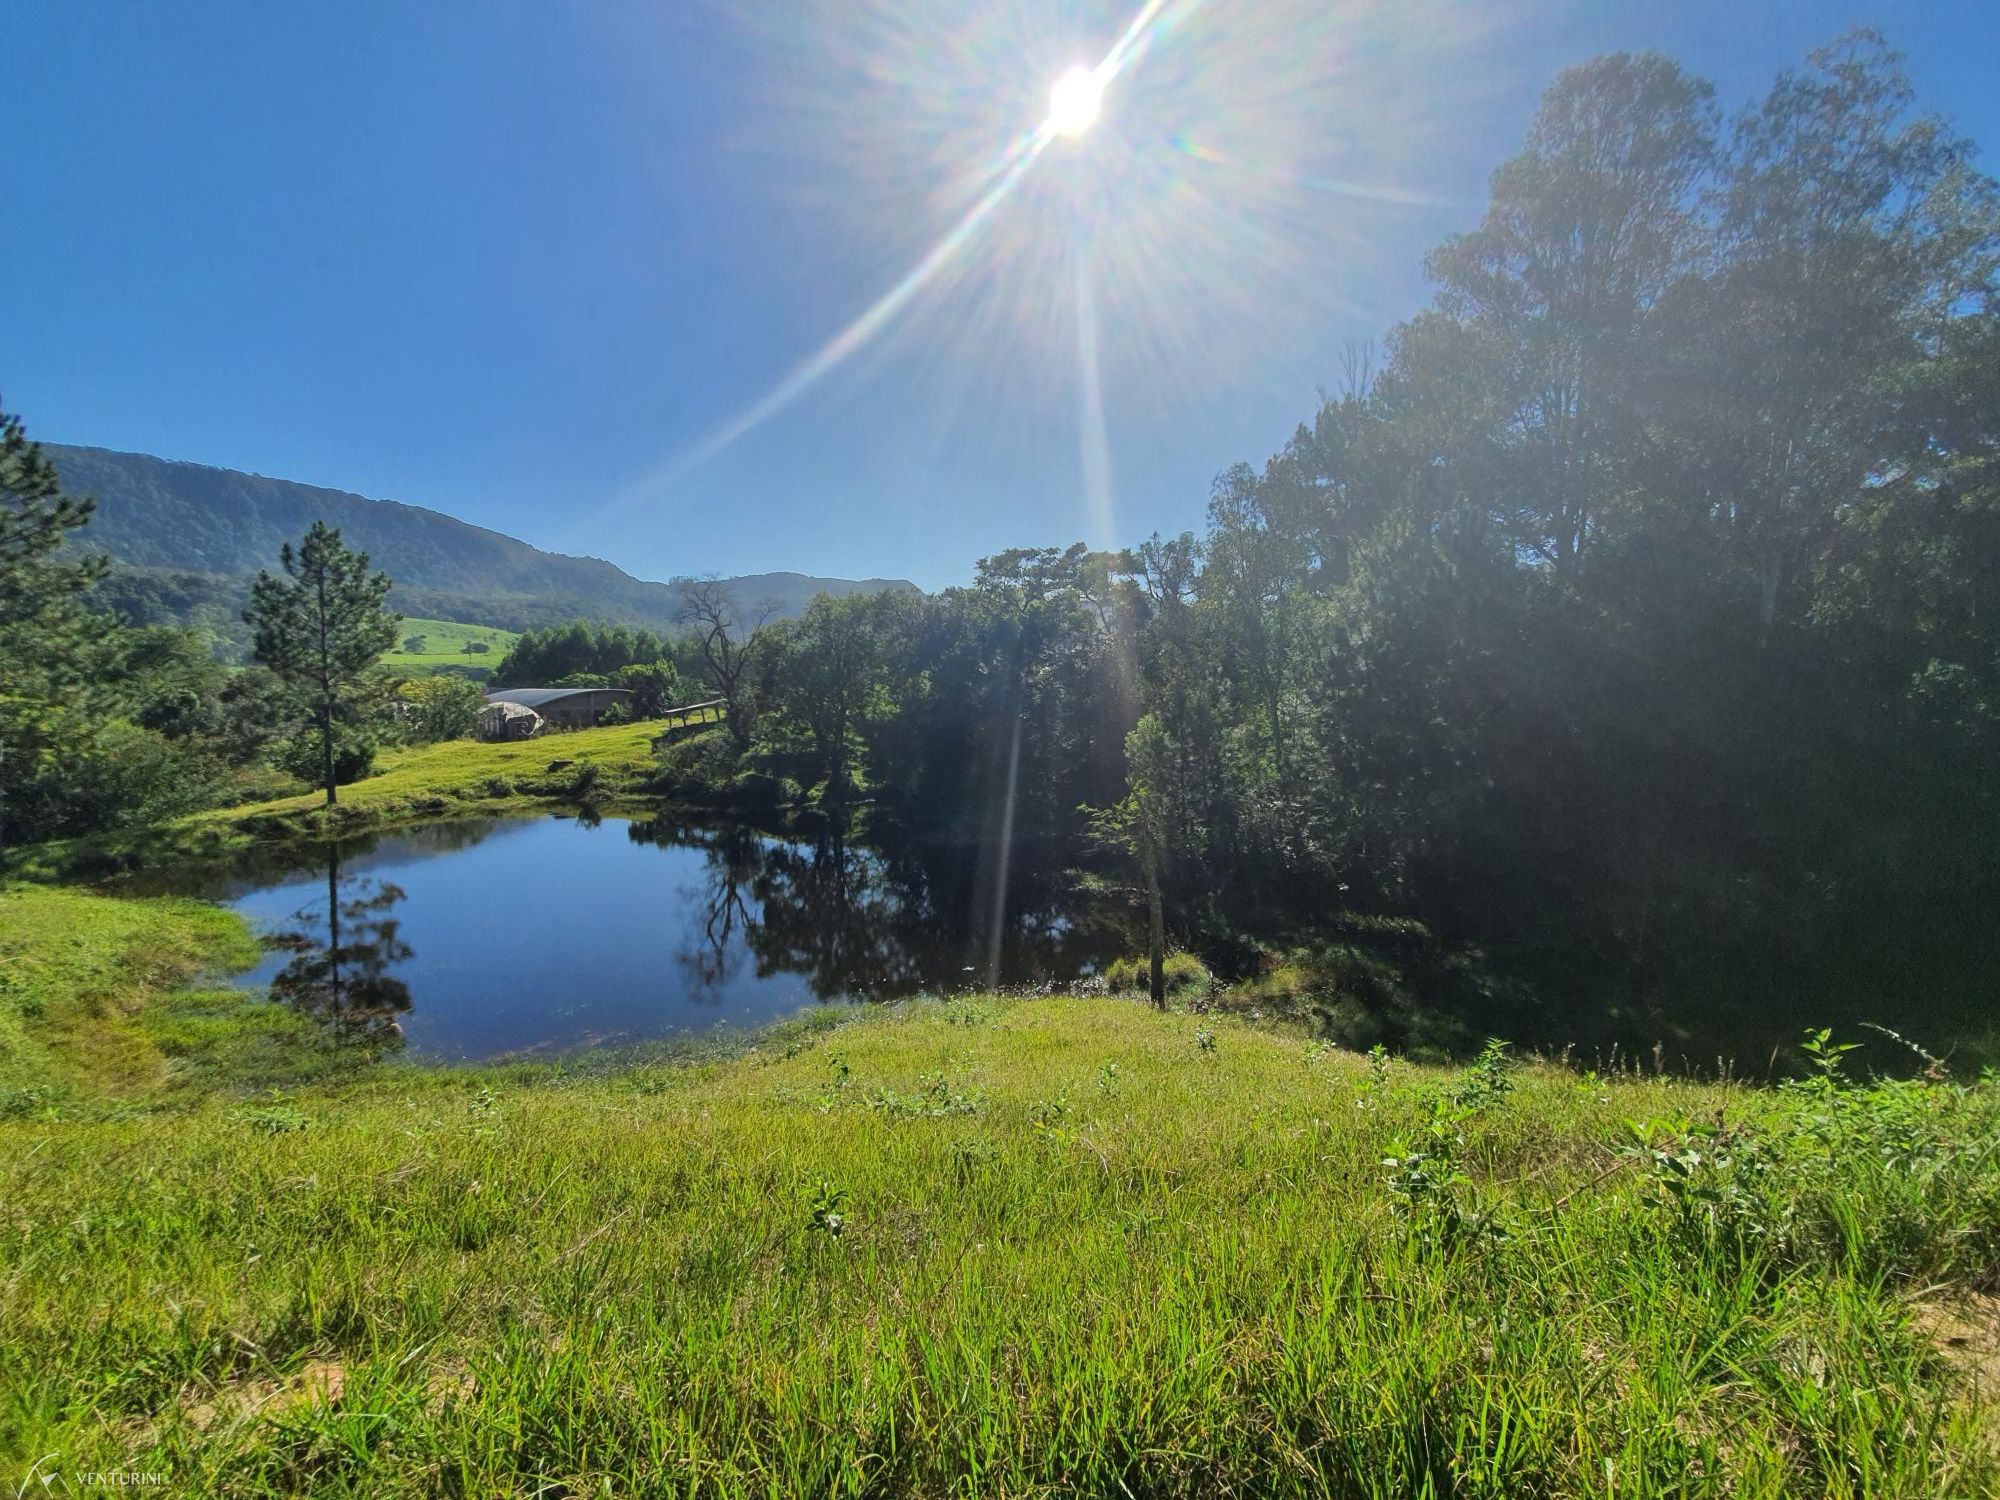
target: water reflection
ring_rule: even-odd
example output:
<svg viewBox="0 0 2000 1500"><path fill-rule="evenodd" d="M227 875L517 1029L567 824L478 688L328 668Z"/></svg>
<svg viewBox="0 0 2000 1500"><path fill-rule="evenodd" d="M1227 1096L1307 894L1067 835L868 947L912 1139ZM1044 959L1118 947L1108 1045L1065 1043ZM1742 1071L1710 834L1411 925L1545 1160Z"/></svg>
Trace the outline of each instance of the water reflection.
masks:
<svg viewBox="0 0 2000 1500"><path fill-rule="evenodd" d="M1017 860L995 925L996 860L984 846L902 846L865 842L837 830L806 840L756 830L610 818L486 819L435 825L326 846L269 847L234 865L187 872L152 887L225 900L271 936L272 956L247 979L365 1045L406 1046L415 1054L466 1060L641 1040L723 1024L754 1027L818 1002L895 997L998 983L1018 987L1066 984L1104 964L1118 945L1058 873L1068 861L1056 850Z"/></svg>
<svg viewBox="0 0 2000 1500"><path fill-rule="evenodd" d="M1060 860L1015 864L1004 902L993 903L996 851L977 844L886 846L861 842L836 828L809 842L773 839L742 827L714 830L657 820L628 824L628 836L636 843L700 849L705 879L688 889L686 933L678 957L691 985L710 986L727 981L747 956L760 976L801 975L817 998L892 998L974 986L1034 986L1072 979L1102 965L1117 948L1110 932L1086 916Z"/></svg>
<svg viewBox="0 0 2000 1500"><path fill-rule="evenodd" d="M400 937L400 922L388 913L407 896L401 886L362 875L343 875L340 845L325 846L326 893L323 905L303 908L293 915L298 925L268 938L269 947L293 956L268 982L272 996L328 1024L344 1037L374 1046L401 1046L403 1039L402 1017L413 1006L409 985L391 971L414 956L412 947Z"/></svg>

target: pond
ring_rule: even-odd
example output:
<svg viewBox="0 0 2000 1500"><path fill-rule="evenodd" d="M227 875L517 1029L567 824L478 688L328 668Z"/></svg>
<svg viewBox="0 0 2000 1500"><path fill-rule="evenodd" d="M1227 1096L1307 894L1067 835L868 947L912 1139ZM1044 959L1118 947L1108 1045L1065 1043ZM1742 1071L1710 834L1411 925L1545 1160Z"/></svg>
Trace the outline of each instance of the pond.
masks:
<svg viewBox="0 0 2000 1500"><path fill-rule="evenodd" d="M264 963L244 979L365 1039L389 1042L432 1060L463 1061L645 1041L715 1028L757 1026L821 1002L1069 982L1098 970L1120 947L1068 880L1044 871L1058 860L1000 859L977 844L894 853L835 837L803 842L753 832L611 818L474 819L331 844L261 851L236 865L147 884L224 902L250 920L272 945ZM996 866L1011 871L1001 900Z"/></svg>

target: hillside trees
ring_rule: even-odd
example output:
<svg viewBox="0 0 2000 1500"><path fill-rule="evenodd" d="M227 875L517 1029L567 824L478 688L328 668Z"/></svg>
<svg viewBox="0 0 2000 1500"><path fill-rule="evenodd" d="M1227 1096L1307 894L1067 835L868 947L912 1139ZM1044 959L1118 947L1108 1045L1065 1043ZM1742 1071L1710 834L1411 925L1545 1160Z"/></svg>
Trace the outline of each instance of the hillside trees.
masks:
<svg viewBox="0 0 2000 1500"><path fill-rule="evenodd" d="M819 774L822 803L839 805L849 800L857 784L855 761L863 731L873 718L895 711L887 693L890 665L898 643L890 629L901 598L887 595L819 596L799 619L771 628L766 647L773 653L776 713L803 729Z"/></svg>
<svg viewBox="0 0 2000 1500"><path fill-rule="evenodd" d="M211 715L220 677L193 636L179 631L129 632L90 608L89 593L108 571L103 559L62 550L91 519L90 501L64 495L54 467L16 417L0 415L0 845L82 835L172 815L206 799L216 756L198 741L215 730Z"/></svg>
<svg viewBox="0 0 2000 1500"><path fill-rule="evenodd" d="M625 667L656 662L669 655L669 648L656 633L640 628L579 620L523 634L495 669L495 682L508 687L547 686L576 677L608 679Z"/></svg>

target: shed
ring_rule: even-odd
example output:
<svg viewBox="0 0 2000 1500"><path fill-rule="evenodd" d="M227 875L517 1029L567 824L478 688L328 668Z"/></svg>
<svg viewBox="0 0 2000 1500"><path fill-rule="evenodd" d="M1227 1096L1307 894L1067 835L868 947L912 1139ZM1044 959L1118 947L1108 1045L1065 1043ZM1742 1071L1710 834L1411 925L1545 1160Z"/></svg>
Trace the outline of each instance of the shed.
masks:
<svg viewBox="0 0 2000 1500"><path fill-rule="evenodd" d="M630 690L607 688L506 688L486 694L488 705L509 704L532 711L552 725L565 728L580 728L595 726L614 704L629 703L632 696Z"/></svg>
<svg viewBox="0 0 2000 1500"><path fill-rule="evenodd" d="M544 728L544 720L534 710L509 702L491 702L479 712L476 728L480 739L490 741L517 741L531 738Z"/></svg>

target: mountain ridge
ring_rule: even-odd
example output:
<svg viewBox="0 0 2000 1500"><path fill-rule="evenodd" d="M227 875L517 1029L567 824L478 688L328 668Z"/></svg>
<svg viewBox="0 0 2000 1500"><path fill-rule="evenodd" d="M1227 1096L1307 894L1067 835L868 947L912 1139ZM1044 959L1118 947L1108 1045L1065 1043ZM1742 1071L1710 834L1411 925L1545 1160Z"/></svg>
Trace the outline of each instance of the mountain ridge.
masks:
<svg viewBox="0 0 2000 1500"><path fill-rule="evenodd" d="M67 492L94 497L98 508L80 544L107 554L132 575L111 591L114 604L135 615L187 615L204 606L226 611L259 569L275 568L282 543L299 538L314 519L324 519L396 581L391 604L405 613L523 630L579 617L665 628L677 622L680 580L642 580L608 560L546 551L507 534L432 508L217 466L98 447L44 442ZM795 615L816 595L917 589L909 580L832 578L779 570L721 580L743 608L774 604L778 615Z"/></svg>

